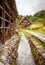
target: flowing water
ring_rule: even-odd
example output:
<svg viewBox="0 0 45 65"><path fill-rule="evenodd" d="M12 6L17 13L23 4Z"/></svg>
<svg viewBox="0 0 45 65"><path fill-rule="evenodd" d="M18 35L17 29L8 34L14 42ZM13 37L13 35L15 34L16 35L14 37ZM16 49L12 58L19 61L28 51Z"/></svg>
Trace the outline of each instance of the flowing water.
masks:
<svg viewBox="0 0 45 65"><path fill-rule="evenodd" d="M33 57L30 46L28 42L28 41L23 33L22 34L21 41L20 42L18 50L18 55L17 62L16 60L17 65L35 65L35 61L34 61Z"/></svg>

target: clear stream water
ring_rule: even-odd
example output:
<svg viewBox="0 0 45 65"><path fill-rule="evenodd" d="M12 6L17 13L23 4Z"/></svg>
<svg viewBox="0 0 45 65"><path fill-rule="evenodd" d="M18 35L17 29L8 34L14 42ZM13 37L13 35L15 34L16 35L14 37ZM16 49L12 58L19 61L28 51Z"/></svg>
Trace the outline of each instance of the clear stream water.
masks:
<svg viewBox="0 0 45 65"><path fill-rule="evenodd" d="M16 64L19 65L35 65L35 61L34 61L33 57L30 46L28 42L28 41L23 33L22 34L21 41L20 42L18 50L18 57L16 61Z"/></svg>

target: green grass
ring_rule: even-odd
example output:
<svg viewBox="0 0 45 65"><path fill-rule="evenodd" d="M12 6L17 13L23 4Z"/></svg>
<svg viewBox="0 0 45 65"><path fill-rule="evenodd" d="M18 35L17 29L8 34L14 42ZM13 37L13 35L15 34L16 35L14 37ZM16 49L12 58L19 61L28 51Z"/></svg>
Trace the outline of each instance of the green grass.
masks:
<svg viewBox="0 0 45 65"><path fill-rule="evenodd" d="M45 44L38 39L34 37L32 37L33 41L34 39L38 45L42 46L42 47L45 51Z"/></svg>
<svg viewBox="0 0 45 65"><path fill-rule="evenodd" d="M18 32L18 38L21 39L22 32Z"/></svg>
<svg viewBox="0 0 45 65"><path fill-rule="evenodd" d="M21 30L25 35L27 38L27 39L31 38L36 41L37 44L41 46L42 46L42 47L45 51L45 44L38 39L36 38L32 35L26 32L25 29L21 29Z"/></svg>
<svg viewBox="0 0 45 65"><path fill-rule="evenodd" d="M40 28L36 30L30 30L36 33L39 33L45 35L45 27L41 27L43 28Z"/></svg>
<svg viewBox="0 0 45 65"><path fill-rule="evenodd" d="M27 34L29 33L25 32L25 29L21 29L21 30L25 35L27 38L28 40L31 36L31 34Z"/></svg>
<svg viewBox="0 0 45 65"><path fill-rule="evenodd" d="M37 30L37 32L45 35L45 27L40 28L42 29Z"/></svg>
<svg viewBox="0 0 45 65"><path fill-rule="evenodd" d="M36 33L45 35L45 26L41 26L43 27L39 27L31 28L32 27L27 28L27 30L32 31Z"/></svg>

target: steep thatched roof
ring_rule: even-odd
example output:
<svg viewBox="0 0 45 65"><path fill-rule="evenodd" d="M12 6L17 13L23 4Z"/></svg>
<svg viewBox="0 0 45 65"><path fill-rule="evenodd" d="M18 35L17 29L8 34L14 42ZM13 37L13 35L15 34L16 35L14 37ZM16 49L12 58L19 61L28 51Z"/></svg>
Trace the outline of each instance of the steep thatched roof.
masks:
<svg viewBox="0 0 45 65"><path fill-rule="evenodd" d="M32 24L30 20L26 17L22 17L22 18L19 23L20 25L21 21L22 23L24 19L28 20L29 23Z"/></svg>

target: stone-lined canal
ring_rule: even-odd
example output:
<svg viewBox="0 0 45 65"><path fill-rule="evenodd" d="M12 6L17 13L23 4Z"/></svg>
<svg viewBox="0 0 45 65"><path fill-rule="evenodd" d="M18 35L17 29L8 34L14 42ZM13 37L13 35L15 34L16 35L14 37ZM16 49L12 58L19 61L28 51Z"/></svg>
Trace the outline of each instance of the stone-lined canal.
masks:
<svg viewBox="0 0 45 65"><path fill-rule="evenodd" d="M23 33L22 34L21 41L20 42L18 50L18 57L16 61L16 64L19 65L35 65L35 61L34 61L33 57L30 46L28 42L28 41Z"/></svg>

